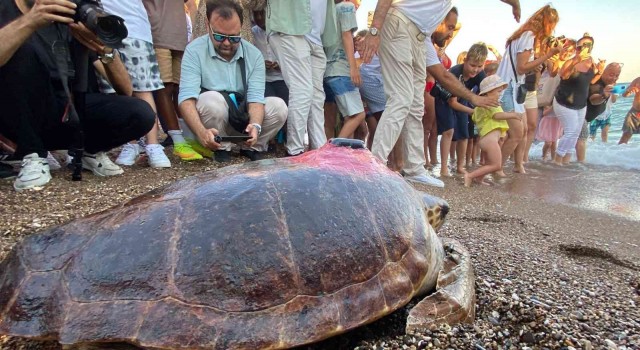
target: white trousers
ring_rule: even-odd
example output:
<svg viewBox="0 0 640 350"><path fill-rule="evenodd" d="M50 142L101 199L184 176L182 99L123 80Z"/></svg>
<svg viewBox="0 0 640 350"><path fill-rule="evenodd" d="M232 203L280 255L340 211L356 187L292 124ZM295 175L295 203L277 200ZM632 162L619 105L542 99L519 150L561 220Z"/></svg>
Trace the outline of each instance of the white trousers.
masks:
<svg viewBox="0 0 640 350"><path fill-rule="evenodd" d="M388 156L402 133L404 137L403 147L405 160L404 171L408 176L416 176L426 174L424 147L424 134L422 120L424 113L424 93L426 77L426 49L425 42L418 40L417 36L422 33L415 24L398 11L391 10L387 16L381 34L381 42L379 52L385 91L387 100L385 108L377 128L372 148L372 153L386 164Z"/></svg>
<svg viewBox="0 0 640 350"><path fill-rule="evenodd" d="M286 35L281 33L275 33L269 37L269 42L276 56L289 91L289 105L287 123L287 141L286 146L288 154L295 155L304 152L304 134L308 133L310 149L316 149L327 143L324 127L324 107L325 95L323 87L323 79L326 66L326 57L322 46L311 43L303 36Z"/></svg>
<svg viewBox="0 0 640 350"><path fill-rule="evenodd" d="M216 128L221 136L238 136L242 134L235 130L229 123L228 110L228 106L224 97L218 91L207 91L200 95L196 104L200 119L206 129ZM277 133L281 129L285 122L287 117L287 107L283 100L277 97L267 97L265 104L265 114L263 120L261 133L256 144L251 149L261 152L266 152L268 149L268 143ZM198 139L184 123L182 126L183 132L186 138ZM220 150L230 151L233 144L228 142L222 142Z"/></svg>
<svg viewBox="0 0 640 350"><path fill-rule="evenodd" d="M568 154L574 154L575 147L584 123L585 123L586 107L576 110L565 107L559 104L554 97L553 106L554 112L562 125L564 132L562 137L558 141L556 152L558 156L563 157Z"/></svg>

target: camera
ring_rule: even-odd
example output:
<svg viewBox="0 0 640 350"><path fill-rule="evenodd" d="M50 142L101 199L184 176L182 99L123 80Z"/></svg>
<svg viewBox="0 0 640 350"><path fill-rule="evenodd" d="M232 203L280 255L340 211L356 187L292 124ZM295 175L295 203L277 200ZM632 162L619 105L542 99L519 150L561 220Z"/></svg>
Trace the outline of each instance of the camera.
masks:
<svg viewBox="0 0 640 350"><path fill-rule="evenodd" d="M452 94L441 86L437 81L430 92L430 95L434 97L434 98L438 98L444 101L448 101L452 96Z"/></svg>
<svg viewBox="0 0 640 350"><path fill-rule="evenodd" d="M565 36L563 35L558 37L551 36L547 38L546 37L545 44L552 48L559 46L563 46L565 44L566 40Z"/></svg>
<svg viewBox="0 0 640 350"><path fill-rule="evenodd" d="M104 44L110 47L117 48L122 45L122 40L128 36L128 31L124 23L124 19L118 16L110 14L104 11L99 0L72 0L77 6L76 13L74 17L74 21L83 23L88 29L95 33Z"/></svg>

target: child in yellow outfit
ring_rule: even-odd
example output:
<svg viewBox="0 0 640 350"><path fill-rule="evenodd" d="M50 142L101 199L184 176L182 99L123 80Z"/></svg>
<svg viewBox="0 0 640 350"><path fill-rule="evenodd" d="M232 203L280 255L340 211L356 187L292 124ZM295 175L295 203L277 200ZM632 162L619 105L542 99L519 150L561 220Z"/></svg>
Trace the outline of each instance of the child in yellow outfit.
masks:
<svg viewBox="0 0 640 350"><path fill-rule="evenodd" d="M504 112L501 107L486 108L476 107L472 116L472 120L476 125L479 131L480 138L478 144L480 148L486 155L485 164L472 172L468 173L464 175L464 185L469 188L474 181L487 185L483 178L488 174L497 171L501 169L502 157L499 141L501 137L505 136L509 127L506 120L511 119L522 119L522 114L512 112L508 113ZM480 95L486 95L493 98L498 99L501 93L506 87L507 83L503 82L498 75L491 75L484 79L480 85Z"/></svg>

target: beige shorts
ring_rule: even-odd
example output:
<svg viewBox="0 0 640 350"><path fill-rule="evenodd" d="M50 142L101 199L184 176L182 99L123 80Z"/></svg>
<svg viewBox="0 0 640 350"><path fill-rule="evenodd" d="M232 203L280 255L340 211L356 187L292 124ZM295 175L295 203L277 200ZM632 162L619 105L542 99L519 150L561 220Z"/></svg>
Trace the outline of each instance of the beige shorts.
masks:
<svg viewBox="0 0 640 350"><path fill-rule="evenodd" d="M524 103L525 109L536 109L538 108L537 97L537 91L532 91L534 92L527 92L526 98Z"/></svg>
<svg viewBox="0 0 640 350"><path fill-rule="evenodd" d="M181 62L183 55L183 51L172 50L163 48L155 48L160 74L161 79L163 83L172 83L179 84L180 80L181 72Z"/></svg>

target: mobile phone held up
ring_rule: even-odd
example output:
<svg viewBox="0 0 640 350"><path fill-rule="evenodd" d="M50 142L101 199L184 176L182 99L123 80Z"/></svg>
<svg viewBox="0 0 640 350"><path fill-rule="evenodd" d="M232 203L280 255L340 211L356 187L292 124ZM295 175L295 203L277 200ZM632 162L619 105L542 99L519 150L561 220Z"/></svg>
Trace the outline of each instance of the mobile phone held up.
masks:
<svg viewBox="0 0 640 350"><path fill-rule="evenodd" d="M252 137L248 135L234 136L224 136L216 135L213 140L217 143L223 142L240 143L248 140Z"/></svg>
<svg viewBox="0 0 640 350"><path fill-rule="evenodd" d="M622 94L627 88L627 86L623 85L615 85L612 91L613 94Z"/></svg>

